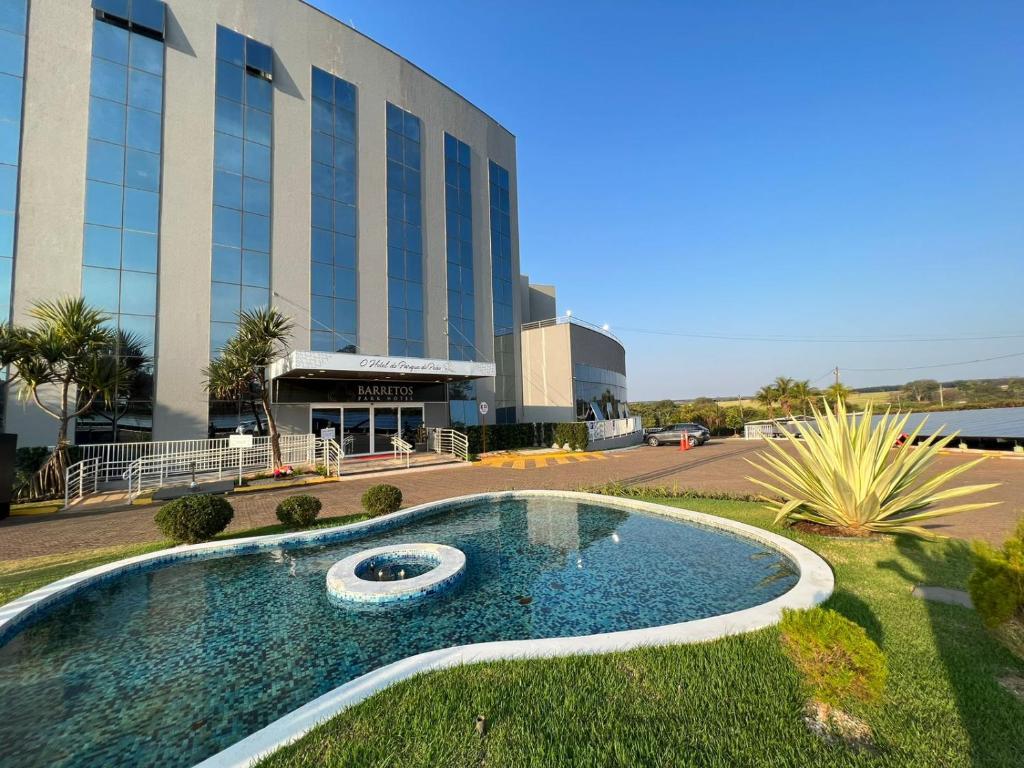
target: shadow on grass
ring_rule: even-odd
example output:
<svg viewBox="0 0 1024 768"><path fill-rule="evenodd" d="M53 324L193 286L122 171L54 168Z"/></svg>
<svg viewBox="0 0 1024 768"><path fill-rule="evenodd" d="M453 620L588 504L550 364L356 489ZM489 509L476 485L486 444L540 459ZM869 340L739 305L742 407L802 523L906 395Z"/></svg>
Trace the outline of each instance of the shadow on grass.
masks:
<svg viewBox="0 0 1024 768"><path fill-rule="evenodd" d="M997 677L1018 665L1010 653L993 639L972 609L930 601L922 601L928 615L936 650L955 700L961 726L966 732L970 745L969 764L978 768L1021 766L1019 748L1024 738L1024 707L996 683ZM972 566L970 543L959 540L948 540L936 545L911 537L899 537L895 545L905 560L889 560L878 562L879 567L896 573L910 585L922 585L964 589Z"/></svg>
<svg viewBox="0 0 1024 768"><path fill-rule="evenodd" d="M884 629L874 612L864 600L852 593L841 588L837 588L825 606L836 611L863 628L871 640L882 649L884 646Z"/></svg>

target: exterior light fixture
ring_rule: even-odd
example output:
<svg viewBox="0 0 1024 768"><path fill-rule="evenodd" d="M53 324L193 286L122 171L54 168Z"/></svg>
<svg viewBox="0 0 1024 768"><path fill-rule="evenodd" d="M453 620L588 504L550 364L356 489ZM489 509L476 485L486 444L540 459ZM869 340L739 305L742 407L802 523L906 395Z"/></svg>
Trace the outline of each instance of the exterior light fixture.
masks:
<svg viewBox="0 0 1024 768"><path fill-rule="evenodd" d="M572 316L572 311L571 309L567 309L565 314L567 318Z"/></svg>

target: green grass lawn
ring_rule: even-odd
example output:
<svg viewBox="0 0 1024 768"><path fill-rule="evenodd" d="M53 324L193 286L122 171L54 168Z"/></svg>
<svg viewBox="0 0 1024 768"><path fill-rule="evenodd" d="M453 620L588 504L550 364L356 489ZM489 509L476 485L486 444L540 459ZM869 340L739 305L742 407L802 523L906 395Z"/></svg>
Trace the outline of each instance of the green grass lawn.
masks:
<svg viewBox="0 0 1024 768"><path fill-rule="evenodd" d="M883 704L858 712L873 726L879 746L875 753L850 753L845 747L827 746L808 733L801 723L802 697L796 673L781 650L775 628L700 645L639 650L621 654L534 661L491 663L438 672L405 681L346 711L261 763L262 768L317 766L424 766L513 766L517 768L575 766L897 766L928 768L940 766L1019 767L1024 763L1024 703L998 685L997 677L1009 673L1024 674L1024 664L991 638L972 610L921 602L909 594L916 583L963 588L970 569L969 550L964 542L926 543L894 540L846 541L785 532L826 556L836 571L838 589L827 605L862 625L888 656L890 676ZM772 528L769 516L753 503L700 499L665 502ZM483 740L475 734L474 720L482 713L490 725Z"/></svg>
<svg viewBox="0 0 1024 768"><path fill-rule="evenodd" d="M970 567L969 550L965 542L924 543L913 540L838 540L786 532L826 557L836 570L837 590L827 605L862 625L887 654L891 674L882 704L856 712L873 726L879 746L875 753L855 753L819 742L801 724L802 697L798 677L780 648L777 630L771 629L705 644L640 650L620 654L535 661L488 663L434 673L405 681L336 717L262 763L266 767L339 766L401 767L476 766L511 768L578 766L914 766L1021 767L1024 741L1024 703L996 683L1002 674L1024 675L1024 664L994 640L971 610L919 601L909 595L917 583L963 588ZM73 571L163 546L153 544L0 565L0 603ZM753 503L704 499L671 499L664 502L771 528L769 515ZM483 740L475 734L474 720L482 713L490 726ZM272 533L283 529L276 526L257 532Z"/></svg>

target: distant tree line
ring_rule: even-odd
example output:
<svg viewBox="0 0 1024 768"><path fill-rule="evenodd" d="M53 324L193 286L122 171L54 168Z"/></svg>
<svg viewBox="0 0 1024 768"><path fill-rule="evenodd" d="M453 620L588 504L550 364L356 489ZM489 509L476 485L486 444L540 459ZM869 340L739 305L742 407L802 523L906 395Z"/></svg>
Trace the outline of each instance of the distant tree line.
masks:
<svg viewBox="0 0 1024 768"><path fill-rule="evenodd" d="M714 398L702 397L684 403L668 400L630 404L631 413L641 417L646 428L686 422L699 422L718 435L738 433L747 422L763 419L780 418L810 414L813 406L825 401L834 406L840 400L849 407L857 409L856 397L858 392L838 382L824 389L815 388L806 380L778 377L774 381L760 388L754 396L755 405L721 405ZM891 392L889 404L895 409L920 411L925 410L1019 406L1024 405L1024 377L1001 380L969 380L954 382L955 386L941 385L937 380L925 379L907 382L899 390L871 388L872 392L884 391Z"/></svg>

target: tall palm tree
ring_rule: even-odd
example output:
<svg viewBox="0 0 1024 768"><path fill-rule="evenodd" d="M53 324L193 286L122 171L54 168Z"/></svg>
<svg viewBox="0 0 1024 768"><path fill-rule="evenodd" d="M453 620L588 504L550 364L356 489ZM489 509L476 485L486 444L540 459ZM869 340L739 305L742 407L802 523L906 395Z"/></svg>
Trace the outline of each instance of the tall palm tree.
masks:
<svg viewBox="0 0 1024 768"><path fill-rule="evenodd" d="M840 402L846 405L849 399L853 395L853 390L838 382L824 390L823 394L827 403L834 407Z"/></svg>
<svg viewBox="0 0 1024 768"><path fill-rule="evenodd" d="M810 385L810 380L801 380L793 383L790 390L793 408L799 410L801 414L806 416L815 399L819 394L818 390Z"/></svg>
<svg viewBox="0 0 1024 768"><path fill-rule="evenodd" d="M110 405L131 385L132 369L118 356L118 332L109 326L110 315L87 304L83 298L66 298L34 304L29 314L36 322L31 328L11 327L4 331L0 343L0 361L10 365L15 373L12 379L20 382L19 398L33 401L43 412L58 421L58 433L54 450L32 480L32 497L63 494L68 463L68 427L71 420L89 412L98 401Z"/></svg>
<svg viewBox="0 0 1024 768"><path fill-rule="evenodd" d="M779 398L779 393L772 385L767 385L759 389L755 396L756 401L766 408L769 418L773 418L775 405Z"/></svg>
<svg viewBox="0 0 1024 768"><path fill-rule="evenodd" d="M274 307L260 307L254 310L239 312L238 317L238 330L220 351L220 357L212 361L203 372L206 382L206 389L216 397L224 399L255 396L259 398L266 420L271 446L274 468L281 466L280 436L270 401L270 391L266 381L266 370L272 363L286 354L293 329L293 321Z"/></svg>
<svg viewBox="0 0 1024 768"><path fill-rule="evenodd" d="M795 383L793 379L780 376L775 379L772 385L777 394L777 399L784 413L787 417L792 415L794 394L793 389Z"/></svg>

